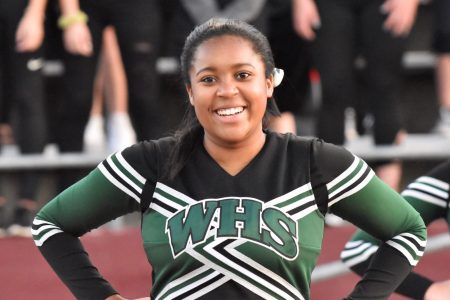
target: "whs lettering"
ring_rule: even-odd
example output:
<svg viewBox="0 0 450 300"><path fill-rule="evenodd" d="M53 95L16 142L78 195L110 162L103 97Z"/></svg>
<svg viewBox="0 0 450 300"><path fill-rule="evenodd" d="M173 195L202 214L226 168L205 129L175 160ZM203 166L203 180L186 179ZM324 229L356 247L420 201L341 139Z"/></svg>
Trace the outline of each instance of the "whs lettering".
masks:
<svg viewBox="0 0 450 300"><path fill-rule="evenodd" d="M275 207L268 207L263 210L263 202L253 199L245 199L228 198L216 200L205 200L189 206L179 211L166 221L166 232L169 237L173 256L176 257L185 251L187 247L191 247L204 242L213 235L217 238L243 238L266 247L289 260L294 259L298 254L298 246L297 223L282 211Z"/></svg>

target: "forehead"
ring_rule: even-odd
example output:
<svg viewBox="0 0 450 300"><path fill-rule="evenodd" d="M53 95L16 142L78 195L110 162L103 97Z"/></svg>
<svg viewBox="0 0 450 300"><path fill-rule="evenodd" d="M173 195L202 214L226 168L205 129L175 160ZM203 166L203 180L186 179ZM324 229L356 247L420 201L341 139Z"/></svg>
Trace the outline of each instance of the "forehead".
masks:
<svg viewBox="0 0 450 300"><path fill-rule="evenodd" d="M259 53L256 52L253 43L247 39L239 36L229 35L224 35L222 36L214 37L207 40L198 45L193 57L192 64L199 63L206 61L214 61L219 59L223 60L223 57L226 57L226 61L221 61L221 62L241 60L256 59L262 61Z"/></svg>

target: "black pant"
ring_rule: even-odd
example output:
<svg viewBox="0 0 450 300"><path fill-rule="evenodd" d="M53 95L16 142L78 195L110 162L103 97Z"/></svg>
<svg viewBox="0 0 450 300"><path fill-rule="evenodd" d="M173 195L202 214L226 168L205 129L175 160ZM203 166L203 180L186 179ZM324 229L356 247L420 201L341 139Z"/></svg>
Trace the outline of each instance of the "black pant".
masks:
<svg viewBox="0 0 450 300"><path fill-rule="evenodd" d="M102 39L102 31L106 26L111 25L115 28L128 83L129 101L129 113L139 141L159 137L160 133L158 127L160 117L163 113L158 104L158 77L156 73L156 61L158 54L160 31L160 17L157 0L99 0L95 1L87 0L80 0L81 9L90 17L88 23L93 39L94 53L92 57L83 57L66 53L64 59L65 68L64 83L64 96L61 100L59 123L55 133L57 142L62 152L72 152L82 151L84 129L89 117L92 101L92 95L98 57Z"/></svg>
<svg viewBox="0 0 450 300"><path fill-rule="evenodd" d="M365 83L367 92L363 100L367 103L369 111L373 114L375 120L374 129L374 139L377 144L388 144L393 142L400 127L400 116L397 98L397 93L401 83L401 60L406 42L406 38L394 38L390 32L383 30L383 23L386 17L380 13L381 0L362 1L358 0L317 0L318 7L322 23L315 41L312 45L312 54L321 77L322 89L322 106L318 122L318 136L329 142L340 144L344 143L344 111L346 107L353 105L358 97L358 85L361 81ZM354 65L355 56L362 54L366 62L362 80L356 73Z"/></svg>
<svg viewBox="0 0 450 300"><path fill-rule="evenodd" d="M450 53L450 0L434 0L432 4L434 7L434 24L433 49L438 53Z"/></svg>
<svg viewBox="0 0 450 300"><path fill-rule="evenodd" d="M0 66L2 75L0 103L0 121L8 123L16 121L13 127L15 139L22 153L38 153L42 151L46 143L46 134L43 79L40 66L43 64L42 49L35 52L20 53L15 50L15 35L18 25L28 1L24 0L1 0L0 5ZM34 199L39 177L33 172L25 172L20 178L19 194L20 198Z"/></svg>

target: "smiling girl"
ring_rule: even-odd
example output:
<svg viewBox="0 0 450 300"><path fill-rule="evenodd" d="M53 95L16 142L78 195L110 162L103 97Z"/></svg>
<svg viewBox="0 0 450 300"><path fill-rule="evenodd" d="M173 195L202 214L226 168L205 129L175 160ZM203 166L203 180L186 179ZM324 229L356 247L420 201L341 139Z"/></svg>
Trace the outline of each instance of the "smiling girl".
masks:
<svg viewBox="0 0 450 300"><path fill-rule="evenodd" d="M253 27L242 21L222 19L212 19L196 28L187 38L181 58L182 71L189 100L185 119L174 136L142 142L110 156L86 177L56 197L39 212L34 222L33 233L36 244L57 273L78 299L123 299L98 272L92 264L77 237L117 217L133 211L142 212L141 234L146 254L153 269L151 299L309 299L311 274L321 250L324 231L324 216L329 211L351 222L384 241L377 253L372 266L347 299L385 299L411 270L423 253L426 239L425 227L418 213L394 191L377 178L364 161L340 147L312 138L304 138L289 134L274 133L266 129L268 117L278 112L272 96L276 80L273 57L267 39Z"/></svg>

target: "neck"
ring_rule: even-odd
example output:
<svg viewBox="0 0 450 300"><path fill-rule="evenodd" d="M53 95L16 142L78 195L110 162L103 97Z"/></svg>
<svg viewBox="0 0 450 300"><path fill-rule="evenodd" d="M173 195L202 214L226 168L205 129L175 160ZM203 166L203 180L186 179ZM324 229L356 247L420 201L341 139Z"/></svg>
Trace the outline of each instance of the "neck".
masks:
<svg viewBox="0 0 450 300"><path fill-rule="evenodd" d="M266 139L266 134L262 130L260 135L257 135L253 138L248 140L243 143L231 144L226 145L217 143L212 140L205 137L204 142L204 147L209 154L219 165L231 175L235 175L241 171L260 151L263 147Z"/></svg>

